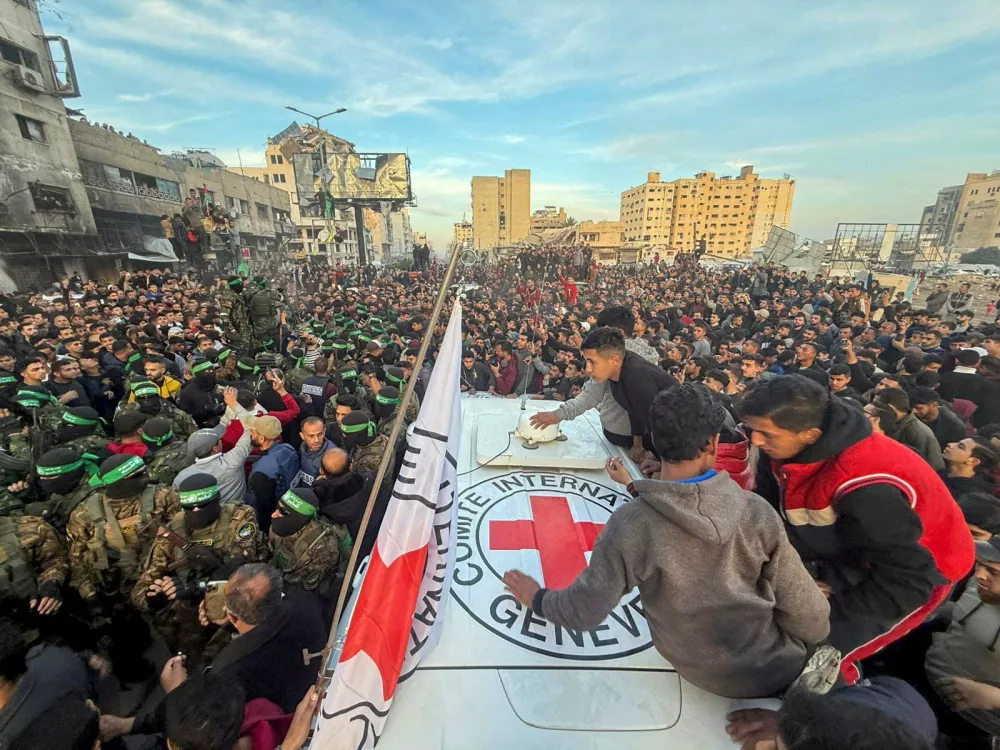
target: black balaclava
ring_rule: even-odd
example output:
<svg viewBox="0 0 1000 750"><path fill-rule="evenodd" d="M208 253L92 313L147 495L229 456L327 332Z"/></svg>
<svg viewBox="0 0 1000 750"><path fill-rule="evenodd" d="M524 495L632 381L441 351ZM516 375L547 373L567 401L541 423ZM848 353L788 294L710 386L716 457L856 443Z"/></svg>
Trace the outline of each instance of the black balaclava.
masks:
<svg viewBox="0 0 1000 750"><path fill-rule="evenodd" d="M55 431L56 443L64 443L78 438L92 435L96 433L99 422L99 414L91 407L74 407L66 410L62 415L60 425Z"/></svg>
<svg viewBox="0 0 1000 750"><path fill-rule="evenodd" d="M280 537L285 537L298 532L315 516L319 502L313 490L303 487L299 487L288 491L279 499L277 510L280 515L271 519L271 532Z"/></svg>
<svg viewBox="0 0 1000 750"><path fill-rule="evenodd" d="M135 383L132 386L132 392L139 410L144 414L151 416L158 415L162 407L159 388L149 380Z"/></svg>
<svg viewBox="0 0 1000 750"><path fill-rule="evenodd" d="M196 473L186 478L180 482L178 489L180 504L184 512L184 528L189 532L206 528L217 521L221 513L221 506L217 477L204 473Z"/></svg>
<svg viewBox="0 0 1000 750"><path fill-rule="evenodd" d="M138 456L127 454L119 454L109 458L101 464L99 472L90 479L91 487L100 487L109 499L122 499L135 497L141 494L148 483L145 464Z"/></svg>
<svg viewBox="0 0 1000 750"><path fill-rule="evenodd" d="M374 395L372 407L375 414L381 421L391 417L398 407L400 400L399 392L397 388L390 386L384 386Z"/></svg>
<svg viewBox="0 0 1000 750"><path fill-rule="evenodd" d="M241 294L243 290L243 282L242 278L237 276L227 278L227 286L237 294Z"/></svg>
<svg viewBox="0 0 1000 750"><path fill-rule="evenodd" d="M160 449L167 445L173 440L174 436L170 421L162 417L155 417L150 419L143 425L142 432L143 432L142 439L151 449L155 451Z"/></svg>
<svg viewBox="0 0 1000 750"><path fill-rule="evenodd" d="M375 426L366 412L355 410L346 415L343 420L341 426L345 450L350 451L353 447L370 444L375 436Z"/></svg>
<svg viewBox="0 0 1000 750"><path fill-rule="evenodd" d="M197 364L192 368L193 379L200 389L207 391L214 390L216 386L216 380L215 367L214 363L206 360Z"/></svg>
<svg viewBox="0 0 1000 750"><path fill-rule="evenodd" d="M85 465L80 453L70 448L55 448L41 455L35 467L35 472L39 479L38 486L46 497L55 494L68 494L77 489L86 473Z"/></svg>

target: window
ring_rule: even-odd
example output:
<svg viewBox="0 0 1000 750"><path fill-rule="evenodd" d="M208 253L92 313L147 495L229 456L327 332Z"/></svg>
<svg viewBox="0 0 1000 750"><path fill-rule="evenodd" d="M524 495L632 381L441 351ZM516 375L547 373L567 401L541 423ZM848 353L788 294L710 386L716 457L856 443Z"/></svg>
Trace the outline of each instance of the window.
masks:
<svg viewBox="0 0 1000 750"><path fill-rule="evenodd" d="M21 134L24 139L42 143L46 143L44 124L40 121L20 115L16 115Z"/></svg>
<svg viewBox="0 0 1000 750"><path fill-rule="evenodd" d="M25 66L37 72L41 72L38 56L33 52L29 50L18 46L4 39L0 39L0 59L7 62Z"/></svg>
<svg viewBox="0 0 1000 750"><path fill-rule="evenodd" d="M258 217L261 219L269 219L268 205L256 203Z"/></svg>
<svg viewBox="0 0 1000 750"><path fill-rule="evenodd" d="M40 212L49 212L75 214L75 210L68 191L65 189L36 182L31 184L30 191L36 210Z"/></svg>
<svg viewBox="0 0 1000 750"><path fill-rule="evenodd" d="M272 184L285 183L286 181L286 175L282 174L273 174L272 177Z"/></svg>

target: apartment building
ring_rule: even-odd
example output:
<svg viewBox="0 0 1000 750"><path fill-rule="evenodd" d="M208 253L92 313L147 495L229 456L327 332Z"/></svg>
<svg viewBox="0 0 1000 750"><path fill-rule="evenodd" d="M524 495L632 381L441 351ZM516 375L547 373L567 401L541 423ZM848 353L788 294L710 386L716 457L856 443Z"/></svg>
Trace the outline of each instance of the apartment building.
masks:
<svg viewBox="0 0 1000 750"><path fill-rule="evenodd" d="M795 182L788 177L778 180L761 179L750 164L742 168L738 177L718 176L711 172L701 172L694 177L662 182L658 171L648 173L646 182L621 194L620 217L627 243L653 246L681 252L693 252L699 239L705 239L707 253L736 258L749 256L751 249L764 245L772 226L787 228L792 208Z"/></svg>
<svg viewBox="0 0 1000 750"><path fill-rule="evenodd" d="M531 231L534 232L549 229L554 229L563 228L569 225L569 220L564 207L546 206L542 209L537 210L531 214Z"/></svg>
<svg viewBox="0 0 1000 750"><path fill-rule="evenodd" d="M1000 246L1000 170L995 170L991 173L968 173L955 214L953 230L950 237L950 244L955 251L968 252L983 247Z"/></svg>
<svg viewBox="0 0 1000 750"><path fill-rule="evenodd" d="M483 249L519 242L531 232L530 193L531 170L525 169L506 170L503 177L473 176L471 183L473 242L474 247Z"/></svg>

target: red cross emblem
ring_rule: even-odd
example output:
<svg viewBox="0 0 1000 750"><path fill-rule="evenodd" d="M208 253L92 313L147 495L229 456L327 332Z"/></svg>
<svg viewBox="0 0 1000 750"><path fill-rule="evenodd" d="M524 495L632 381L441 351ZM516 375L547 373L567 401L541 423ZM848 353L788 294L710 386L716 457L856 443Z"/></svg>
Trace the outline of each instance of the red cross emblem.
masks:
<svg viewBox="0 0 1000 750"><path fill-rule="evenodd" d="M587 566L585 553L593 550L594 542L604 525L592 522L575 522L572 516L568 499L564 496L530 495L531 520L489 521L489 546L491 550L504 551L535 549L539 551L544 585L549 588L560 589L568 587Z"/></svg>

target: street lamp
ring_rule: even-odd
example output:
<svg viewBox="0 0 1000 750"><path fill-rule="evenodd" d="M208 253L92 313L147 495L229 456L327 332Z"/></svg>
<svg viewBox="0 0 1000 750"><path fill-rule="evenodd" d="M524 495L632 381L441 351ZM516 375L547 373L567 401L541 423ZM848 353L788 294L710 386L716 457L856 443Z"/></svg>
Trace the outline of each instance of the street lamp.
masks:
<svg viewBox="0 0 1000 750"><path fill-rule="evenodd" d="M286 109L300 114L314 120L317 130L320 130L320 122L327 117L345 112L347 108L339 108L331 112L318 116L310 114L291 106L286 105ZM326 197L328 184L326 180L321 177L321 184L323 196L322 208L326 221L328 234L332 233L332 218L326 213ZM322 169L328 168L325 146L325 139L320 136L320 144L319 144Z"/></svg>

